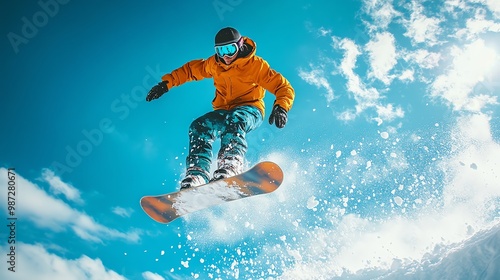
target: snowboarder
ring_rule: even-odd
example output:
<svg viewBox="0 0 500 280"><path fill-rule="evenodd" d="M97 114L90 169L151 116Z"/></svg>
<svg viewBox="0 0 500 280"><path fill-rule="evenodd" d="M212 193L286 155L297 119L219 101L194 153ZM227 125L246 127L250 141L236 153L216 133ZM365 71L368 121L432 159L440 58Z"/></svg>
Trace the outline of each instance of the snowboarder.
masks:
<svg viewBox="0 0 500 280"><path fill-rule="evenodd" d="M219 30L215 37L215 54L206 59L192 60L181 67L163 76L161 81L150 90L146 98L148 102L160 97L172 88L189 81L196 81L206 78L212 78L215 86L215 97L212 102L213 110L193 121L189 128L189 151L186 161L186 168L185 177L180 184L181 189L202 185L211 181L229 177L242 173L244 157L247 150L246 134L260 126L263 121L265 110L264 98L266 90L274 94L276 98L269 119L270 124L274 124L279 128L283 128L287 121L287 113L292 106L294 98L294 90L287 79L279 73L272 69L264 59L256 55L256 43L248 37L241 36L235 28L227 27ZM210 168L212 156L212 144L218 136L222 142L217 157L217 169L210 180Z"/></svg>

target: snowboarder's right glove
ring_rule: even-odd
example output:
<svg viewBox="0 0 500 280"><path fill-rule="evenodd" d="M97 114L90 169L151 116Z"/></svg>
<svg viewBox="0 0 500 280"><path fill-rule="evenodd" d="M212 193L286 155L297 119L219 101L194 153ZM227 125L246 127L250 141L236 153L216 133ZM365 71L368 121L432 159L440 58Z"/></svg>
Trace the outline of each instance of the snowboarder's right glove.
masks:
<svg viewBox="0 0 500 280"><path fill-rule="evenodd" d="M146 101L150 101L156 99L160 97L165 93L168 92L168 86L167 88L168 81L163 81L154 86L152 88L149 92L146 98Z"/></svg>
<svg viewBox="0 0 500 280"><path fill-rule="evenodd" d="M275 105L269 118L269 124L273 125L273 121L276 125L276 127L281 128L283 128L285 125L287 121L287 111L279 105Z"/></svg>

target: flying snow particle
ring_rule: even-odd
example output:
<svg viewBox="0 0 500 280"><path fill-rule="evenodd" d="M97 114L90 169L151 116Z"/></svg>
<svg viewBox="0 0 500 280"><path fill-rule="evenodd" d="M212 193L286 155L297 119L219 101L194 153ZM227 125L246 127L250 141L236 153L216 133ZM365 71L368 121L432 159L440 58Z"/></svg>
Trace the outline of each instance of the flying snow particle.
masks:
<svg viewBox="0 0 500 280"><path fill-rule="evenodd" d="M189 262L187 261L181 261L181 265L185 267L185 268L189 268Z"/></svg>
<svg viewBox="0 0 500 280"><path fill-rule="evenodd" d="M380 135L383 139L388 139L389 138L389 134L386 132L381 132Z"/></svg>
<svg viewBox="0 0 500 280"><path fill-rule="evenodd" d="M350 154L353 156L356 156L357 154L356 150L352 150Z"/></svg>
<svg viewBox="0 0 500 280"><path fill-rule="evenodd" d="M345 207L349 206L348 205L349 198L347 197L343 197L342 199L343 203L343 206Z"/></svg>
<svg viewBox="0 0 500 280"><path fill-rule="evenodd" d="M342 154L340 150L336 152L336 156L338 159L341 155Z"/></svg>
<svg viewBox="0 0 500 280"><path fill-rule="evenodd" d="M307 208L316 211L315 207L319 204L319 201L316 200L316 197L312 196L308 199L307 204Z"/></svg>
<svg viewBox="0 0 500 280"><path fill-rule="evenodd" d="M163 249L160 254L163 256L165 253L165 251Z"/></svg>
<svg viewBox="0 0 500 280"><path fill-rule="evenodd" d="M372 162L371 161L367 161L366 164L366 169L368 169L372 166Z"/></svg>
<svg viewBox="0 0 500 280"><path fill-rule="evenodd" d="M472 169L477 170L477 166L478 168L477 164L473 163L470 165L471 170Z"/></svg>
<svg viewBox="0 0 500 280"><path fill-rule="evenodd" d="M401 206L403 203L403 199L401 197L397 196L395 197L394 198L394 202L399 206Z"/></svg>

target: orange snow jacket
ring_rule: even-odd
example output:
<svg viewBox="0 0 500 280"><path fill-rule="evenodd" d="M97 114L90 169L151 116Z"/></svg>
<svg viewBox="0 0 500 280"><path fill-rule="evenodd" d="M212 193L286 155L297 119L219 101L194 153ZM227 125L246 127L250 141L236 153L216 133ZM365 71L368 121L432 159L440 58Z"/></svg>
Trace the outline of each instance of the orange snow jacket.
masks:
<svg viewBox="0 0 500 280"><path fill-rule="evenodd" d="M294 90L288 80L279 73L269 67L271 66L263 59L256 55L256 45L254 41L244 36L245 44L252 49L245 57L239 57L229 65L227 65L215 55L212 56L207 59L201 59L190 61L181 67L162 77L162 81L168 81L168 89L181 85L186 82L200 80L206 78L212 78L215 86L215 97L212 102L214 110L221 109L229 110L239 106L249 105L257 107L265 116L265 106L264 101L265 89L276 96L275 104L279 105L287 111L291 109L295 95Z"/></svg>

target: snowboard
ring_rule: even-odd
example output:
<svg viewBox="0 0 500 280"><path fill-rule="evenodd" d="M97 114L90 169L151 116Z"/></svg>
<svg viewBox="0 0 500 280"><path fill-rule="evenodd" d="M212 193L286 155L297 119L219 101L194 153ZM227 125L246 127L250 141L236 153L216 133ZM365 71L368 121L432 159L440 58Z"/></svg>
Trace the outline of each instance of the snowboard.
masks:
<svg viewBox="0 0 500 280"><path fill-rule="evenodd" d="M283 173L280 167L275 163L267 161L259 163L244 173L231 177L212 182L207 184L157 196L145 196L141 198L140 203L143 210L154 220L160 223L169 223L178 218L193 212L204 209L227 202L258 195L270 193L276 190L281 184L283 180Z"/></svg>

